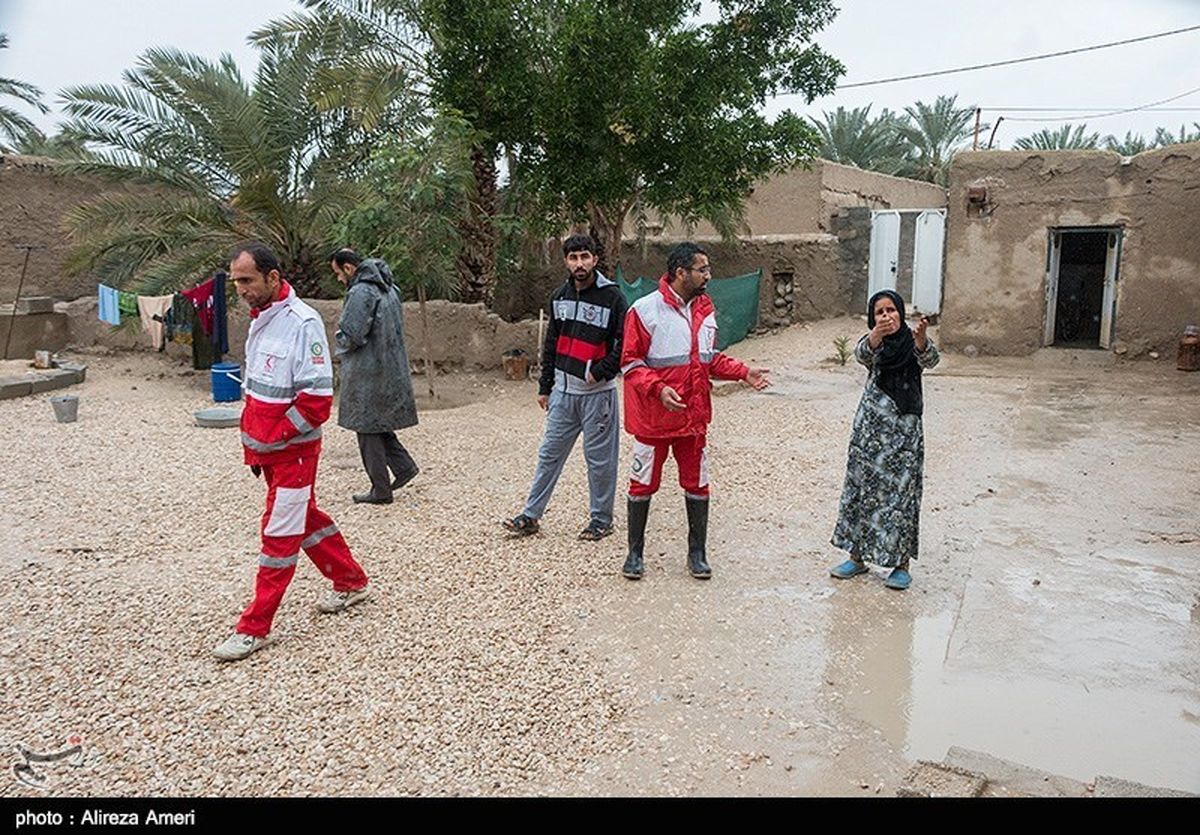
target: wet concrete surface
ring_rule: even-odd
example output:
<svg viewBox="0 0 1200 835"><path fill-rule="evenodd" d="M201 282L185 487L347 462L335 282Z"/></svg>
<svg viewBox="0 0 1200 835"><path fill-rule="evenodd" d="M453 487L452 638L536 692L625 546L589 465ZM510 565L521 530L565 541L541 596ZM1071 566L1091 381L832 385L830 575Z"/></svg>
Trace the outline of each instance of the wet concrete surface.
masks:
<svg viewBox="0 0 1200 835"><path fill-rule="evenodd" d="M826 543L837 513L849 428L863 380L861 370L818 361L832 325L824 323L807 337L790 332L740 345L733 353L771 365L777 383L769 397L738 390L716 399L710 447L714 489L710 542L714 579L704 584L686 575L683 504L670 464L649 516L646 580L607 586L586 613L585 642L597 661L637 687L637 702L627 707L635 741L626 753L596 764L573 791L621 794L893 794L912 761L941 759L955 745L1086 782L1103 773L1167 788L1200 791L1200 375L1179 374L1159 363L1114 363L1109 355L1049 351L1024 360L947 357L926 379L926 473L921 554L909 592L886 590L882 572L837 582L826 571L845 556Z"/></svg>

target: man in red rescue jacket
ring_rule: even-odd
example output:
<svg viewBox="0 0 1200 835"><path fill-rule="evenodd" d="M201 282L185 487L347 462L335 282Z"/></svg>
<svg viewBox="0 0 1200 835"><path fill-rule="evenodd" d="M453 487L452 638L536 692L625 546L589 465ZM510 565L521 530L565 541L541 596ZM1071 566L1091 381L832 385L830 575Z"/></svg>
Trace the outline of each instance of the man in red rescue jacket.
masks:
<svg viewBox="0 0 1200 835"><path fill-rule="evenodd" d="M637 300L626 315L623 354L625 429L634 436L632 470L627 509L628 555L621 573L633 581L643 577L644 535L650 500L660 485L662 469L668 450L676 459L688 517L688 567L693 578L708 579L712 573L706 558L709 487L705 447L707 427L711 420L710 378L745 381L758 391L768 387L767 368L752 368L715 350L717 331L714 307L705 290L712 273L706 251L698 245L688 242L677 245L668 255L667 272L660 279L658 290Z"/></svg>
<svg viewBox="0 0 1200 835"><path fill-rule="evenodd" d="M272 250L262 243L249 243L234 250L229 274L239 296L248 304L252 319L247 340L243 386L246 396L240 424L245 463L267 482L266 509L261 522L261 547L254 599L239 618L235 633L212 651L220 659L230 661L244 658L267 644L273 618L296 568L301 549L325 576L333 582L333 590L317 604L320 612L337 612L367 597L367 578L332 519L316 506L315 480L321 445L322 425L329 417L332 404L332 369L324 325L317 311L301 301L281 275L281 265Z"/></svg>

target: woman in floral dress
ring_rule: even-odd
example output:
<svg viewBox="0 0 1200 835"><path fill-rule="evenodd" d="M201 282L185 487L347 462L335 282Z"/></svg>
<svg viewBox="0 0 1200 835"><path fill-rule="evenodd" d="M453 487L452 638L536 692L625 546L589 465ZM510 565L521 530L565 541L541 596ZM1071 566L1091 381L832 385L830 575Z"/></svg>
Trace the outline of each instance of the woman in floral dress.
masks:
<svg viewBox="0 0 1200 835"><path fill-rule="evenodd" d="M928 320L923 316L914 329L907 326L904 301L895 291L883 290L871 297L868 307L869 332L859 340L854 357L869 370L866 385L853 422L844 487L831 544L848 551L851 558L831 569L831 576L844 580L868 572L866 561L893 568L884 585L901 591L910 585L909 562L917 557L924 457L922 371L939 363L939 353L926 334Z"/></svg>

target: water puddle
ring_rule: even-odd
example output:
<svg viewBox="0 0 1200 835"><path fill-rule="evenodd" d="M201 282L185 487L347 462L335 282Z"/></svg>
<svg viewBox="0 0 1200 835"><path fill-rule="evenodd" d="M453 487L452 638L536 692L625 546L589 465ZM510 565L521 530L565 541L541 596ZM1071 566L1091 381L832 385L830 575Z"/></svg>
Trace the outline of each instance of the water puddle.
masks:
<svg viewBox="0 0 1200 835"><path fill-rule="evenodd" d="M841 654L833 669L842 677L842 703L847 712L879 729L909 759L941 760L952 745L971 749L1085 782L1103 774L1155 785L1200 793L1200 693L1151 692L1134 688L1100 688L1081 682L982 674L955 670L948 651L955 613L949 612L933 617L920 617L870 634L870 639L853 652Z"/></svg>

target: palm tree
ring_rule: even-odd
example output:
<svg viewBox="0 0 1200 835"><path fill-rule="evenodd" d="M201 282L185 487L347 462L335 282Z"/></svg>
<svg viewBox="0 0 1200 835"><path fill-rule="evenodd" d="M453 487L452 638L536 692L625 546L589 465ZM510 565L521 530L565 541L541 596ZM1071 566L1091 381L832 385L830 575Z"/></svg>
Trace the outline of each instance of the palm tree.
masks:
<svg viewBox="0 0 1200 835"><path fill-rule="evenodd" d="M0 141L5 140L9 143L18 144L42 135L31 120L18 112L7 104L0 103ZM48 112L48 108L41 100L42 93L39 88L26 82L0 77L0 102L13 98L33 107L43 114ZM8 49L8 35L0 32L0 49ZM4 145L0 143L0 150L4 150Z"/></svg>
<svg viewBox="0 0 1200 835"><path fill-rule="evenodd" d="M78 160L90 157L91 153L86 146L84 139L68 128L64 128L49 138L39 131L27 136L17 143L14 149L18 154L47 157L59 160Z"/></svg>
<svg viewBox="0 0 1200 835"><path fill-rule="evenodd" d="M1104 143L1104 149L1126 156L1133 156L1157 147L1156 141L1152 139L1148 140L1144 136L1128 131L1122 140L1114 135L1105 136Z"/></svg>
<svg viewBox="0 0 1200 835"><path fill-rule="evenodd" d="M1192 123L1196 130L1190 133L1183 124L1181 126L1178 134L1172 133L1169 129L1161 128L1157 128L1155 135L1155 141L1156 145L1161 146L1200 141L1200 123Z"/></svg>
<svg viewBox="0 0 1200 835"><path fill-rule="evenodd" d="M1014 144L1014 148L1020 150L1092 150L1100 147L1100 133L1086 134L1086 124L1075 125L1065 124L1059 130L1043 129L1029 136L1017 139Z"/></svg>
<svg viewBox="0 0 1200 835"><path fill-rule="evenodd" d="M223 263L232 245L251 238L264 241L277 250L289 279L301 294L317 294L330 285L326 260L333 224L360 199L362 189L343 178L365 160L372 137L341 110L320 111L312 105L314 81L322 66L322 54L275 43L262 44L260 63L252 83L247 83L229 54L215 62L171 49L150 49L124 77L124 84L77 87L63 93L72 133L94 146L92 158L67 164L68 169L136 187L111 192L68 213L67 225L75 246L67 268L75 272L91 271L108 284L151 293L178 289Z"/></svg>
<svg viewBox="0 0 1200 835"><path fill-rule="evenodd" d="M977 109L974 105L961 108L957 106L957 96L938 96L932 105L919 101L905 109L905 118L898 127L900 136L913 147L913 160L904 173L942 185L947 185L949 163L956 151L960 150L973 131L973 120Z"/></svg>
<svg viewBox="0 0 1200 835"><path fill-rule="evenodd" d="M517 2L470 5L451 0L300 0L310 10L275 21L254 34L251 39L285 39L294 44L339 44L341 62L327 68L325 91L341 91L318 100L322 106L339 105L352 109L367 125L376 113L394 107L396 96L425 97L434 88L441 103L468 114L478 133L471 157L477 197L459 223L461 246L457 267L465 302L490 302L496 279L500 232L497 221L500 211L497 134L510 134L512 125L528 125L530 106L518 102L533 89L526 78L497 79L497 75L513 65L531 64L543 56L531 45L540 24L530 19L531 8L519 8Z"/></svg>
<svg viewBox="0 0 1200 835"><path fill-rule="evenodd" d="M828 160L888 174L896 174L904 167L908 149L898 130L900 121L896 115L886 109L875 119L870 118L870 106L848 110L839 106L834 112L823 112L823 120L809 119L821 136L820 156Z"/></svg>

